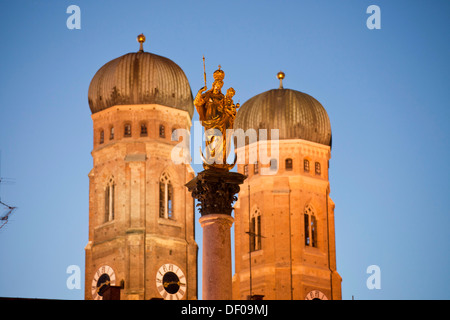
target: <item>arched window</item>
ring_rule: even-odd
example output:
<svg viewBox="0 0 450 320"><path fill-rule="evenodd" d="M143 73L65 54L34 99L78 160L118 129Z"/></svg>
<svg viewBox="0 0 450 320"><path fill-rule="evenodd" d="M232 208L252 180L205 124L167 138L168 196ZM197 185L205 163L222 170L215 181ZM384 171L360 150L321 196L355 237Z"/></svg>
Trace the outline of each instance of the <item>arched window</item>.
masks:
<svg viewBox="0 0 450 320"><path fill-rule="evenodd" d="M165 129L164 125L161 124L159 127L159 134L160 138L165 138Z"/></svg>
<svg viewBox="0 0 450 320"><path fill-rule="evenodd" d="M104 222L106 222L114 220L115 194L115 187L114 180L111 178L108 183L105 189L105 209Z"/></svg>
<svg viewBox="0 0 450 320"><path fill-rule="evenodd" d="M292 171L293 167L293 163L291 158L289 158L285 160L285 170L288 171Z"/></svg>
<svg viewBox="0 0 450 320"><path fill-rule="evenodd" d="M179 139L178 132L176 128L172 128L171 139L173 141L178 141Z"/></svg>
<svg viewBox="0 0 450 320"><path fill-rule="evenodd" d="M125 124L124 127L124 137L131 137L131 124Z"/></svg>
<svg viewBox="0 0 450 320"><path fill-rule="evenodd" d="M315 162L315 174L317 175L321 175L321 166L319 162Z"/></svg>
<svg viewBox="0 0 450 320"><path fill-rule="evenodd" d="M110 130L110 140L113 140L114 138L114 127L111 127Z"/></svg>
<svg viewBox="0 0 450 320"><path fill-rule="evenodd" d="M278 162L277 159L271 159L270 162L270 170L276 171L278 166Z"/></svg>
<svg viewBox="0 0 450 320"><path fill-rule="evenodd" d="M243 168L243 174L246 176L248 176L249 172L248 171L248 166L246 163Z"/></svg>
<svg viewBox="0 0 450 320"><path fill-rule="evenodd" d="M309 161L308 159L304 159L304 172L310 172L310 168Z"/></svg>
<svg viewBox="0 0 450 320"><path fill-rule="evenodd" d="M261 250L261 214L260 210L257 208L252 212L251 216L250 223L249 237L250 235L250 252Z"/></svg>
<svg viewBox="0 0 450 320"><path fill-rule="evenodd" d="M145 123L141 123L141 127L140 136L142 137L146 137L148 135L147 126Z"/></svg>
<svg viewBox="0 0 450 320"><path fill-rule="evenodd" d="M161 176L159 184L159 214L160 218L170 219L174 219L173 212L173 187L168 173L164 172Z"/></svg>
<svg viewBox="0 0 450 320"><path fill-rule="evenodd" d="M304 216L305 238L305 245L308 246L313 247L317 247L317 222L314 210L311 205L307 205L304 212Z"/></svg>
<svg viewBox="0 0 450 320"><path fill-rule="evenodd" d="M104 142L104 130L101 130L100 133L100 144L103 144Z"/></svg>

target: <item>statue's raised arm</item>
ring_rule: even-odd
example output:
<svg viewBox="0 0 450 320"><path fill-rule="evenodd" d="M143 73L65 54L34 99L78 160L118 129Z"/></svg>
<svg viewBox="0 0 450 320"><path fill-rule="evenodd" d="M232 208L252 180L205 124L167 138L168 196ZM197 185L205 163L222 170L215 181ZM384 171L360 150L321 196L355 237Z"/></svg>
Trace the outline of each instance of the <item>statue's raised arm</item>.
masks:
<svg viewBox="0 0 450 320"><path fill-rule="evenodd" d="M199 114L200 121L206 120L205 119L205 108L206 100L203 94L204 91L206 91L206 86L203 86L198 92L194 100L194 104Z"/></svg>

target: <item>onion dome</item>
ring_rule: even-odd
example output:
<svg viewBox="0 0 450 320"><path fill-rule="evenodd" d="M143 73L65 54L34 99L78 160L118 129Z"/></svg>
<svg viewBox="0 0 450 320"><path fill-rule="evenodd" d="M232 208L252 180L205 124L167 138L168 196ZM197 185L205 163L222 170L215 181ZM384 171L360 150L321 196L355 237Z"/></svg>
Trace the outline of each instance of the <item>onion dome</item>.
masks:
<svg viewBox="0 0 450 320"><path fill-rule="evenodd" d="M284 89L282 83L285 76L284 72L278 72L277 77L280 81L280 88L264 92L253 97L244 103L238 110L234 125L234 129L242 129L245 131L252 128L258 132L259 129L267 129L267 135L270 136L270 129L279 129L279 139L302 139L330 146L331 147L332 140L330 120L326 111L322 105L313 97L305 93L290 89Z"/></svg>
<svg viewBox="0 0 450 320"><path fill-rule="evenodd" d="M149 52L144 52L143 47L145 40L145 36L141 34L137 39L140 44L140 51L126 54L107 63L99 69L93 78L90 84L88 94L89 105L92 113L95 113L116 105L158 104L182 110L188 111L191 119L194 111L192 92L186 76L181 68L175 63L169 59Z"/></svg>

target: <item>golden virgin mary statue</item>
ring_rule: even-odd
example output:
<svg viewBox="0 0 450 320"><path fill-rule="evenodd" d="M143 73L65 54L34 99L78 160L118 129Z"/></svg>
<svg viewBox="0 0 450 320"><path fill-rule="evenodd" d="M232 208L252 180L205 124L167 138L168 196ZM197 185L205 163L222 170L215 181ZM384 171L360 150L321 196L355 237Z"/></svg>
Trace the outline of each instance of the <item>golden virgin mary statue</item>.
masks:
<svg viewBox="0 0 450 320"><path fill-rule="evenodd" d="M205 76L205 86L199 90L194 100L194 104L199 115L199 118L205 130L206 158L202 153L203 165L205 169L213 168L230 170L235 164L227 164L226 161L229 151L231 133L236 115L236 109L239 108L239 103L235 105L232 99L235 93L234 88L229 88L225 95L221 92L225 75L219 64L219 68L213 74L214 81L210 90L206 89L206 73ZM228 130L228 138L227 135L227 128Z"/></svg>

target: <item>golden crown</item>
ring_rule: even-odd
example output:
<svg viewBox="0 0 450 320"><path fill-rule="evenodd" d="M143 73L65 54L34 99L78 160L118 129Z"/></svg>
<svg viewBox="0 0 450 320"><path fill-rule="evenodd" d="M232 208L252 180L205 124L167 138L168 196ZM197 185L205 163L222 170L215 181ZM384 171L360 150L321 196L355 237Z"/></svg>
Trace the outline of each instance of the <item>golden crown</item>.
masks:
<svg viewBox="0 0 450 320"><path fill-rule="evenodd" d="M217 70L213 73L213 76L215 80L223 80L225 75L224 71L220 69L222 67L219 65Z"/></svg>

